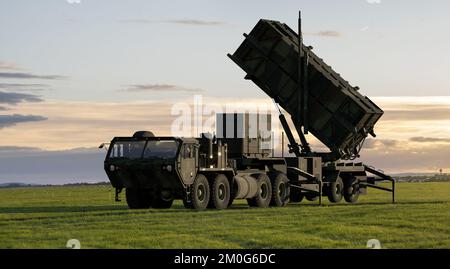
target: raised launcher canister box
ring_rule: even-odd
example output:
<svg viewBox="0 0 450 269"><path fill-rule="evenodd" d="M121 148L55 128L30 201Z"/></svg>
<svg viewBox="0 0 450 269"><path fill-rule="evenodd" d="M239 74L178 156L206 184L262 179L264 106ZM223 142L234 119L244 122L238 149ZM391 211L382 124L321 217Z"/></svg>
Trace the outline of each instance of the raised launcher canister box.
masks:
<svg viewBox="0 0 450 269"><path fill-rule="evenodd" d="M254 157L268 157L272 152L271 114L241 113L218 113L216 116L216 136L224 141L228 145L228 158L239 158L243 156Z"/></svg>
<svg viewBox="0 0 450 269"><path fill-rule="evenodd" d="M362 95L321 59L306 46L302 46L303 53L301 60L303 61L306 52L308 56L308 65L306 75L308 109L306 113L309 131L333 152L342 159L355 157L356 152L368 134L374 135L373 129L375 124L384 112L368 98ZM277 21L260 20L233 55L228 56L247 73L246 78L251 80L279 104L284 110L290 114L297 129L304 126L303 116L305 113L302 99L304 95L304 89L298 86L299 68L299 56L298 35L286 25Z"/></svg>

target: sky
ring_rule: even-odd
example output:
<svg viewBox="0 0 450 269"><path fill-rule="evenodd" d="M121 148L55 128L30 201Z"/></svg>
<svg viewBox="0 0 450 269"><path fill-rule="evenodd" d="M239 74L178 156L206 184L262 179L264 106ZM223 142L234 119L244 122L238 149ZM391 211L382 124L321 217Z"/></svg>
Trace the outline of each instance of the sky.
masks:
<svg viewBox="0 0 450 269"><path fill-rule="evenodd" d="M225 55L233 52L243 40L243 33L249 32L260 18L283 21L296 30L298 10L302 10L304 42L314 47L314 51L363 94L368 96L384 110L385 114L375 127L377 138L367 140L361 160L393 173L450 171L450 77L447 73L450 68L449 1L363 0L331 1L275 1L263 0L233 1L154 1L50 0L46 1L0 0L0 183L13 181L43 183L107 180L101 168L105 152L97 149L98 145L120 135L127 136L138 130L151 130L160 135L170 135L170 125L174 118L171 110L175 103L193 104L193 95L202 95L205 102L226 103L270 103L266 95L254 84L243 79L245 73Z"/></svg>

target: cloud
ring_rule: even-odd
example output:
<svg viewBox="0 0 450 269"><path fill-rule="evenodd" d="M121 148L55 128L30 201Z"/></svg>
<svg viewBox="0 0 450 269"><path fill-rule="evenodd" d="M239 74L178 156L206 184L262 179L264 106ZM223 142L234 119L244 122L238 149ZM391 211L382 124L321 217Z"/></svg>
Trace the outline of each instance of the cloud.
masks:
<svg viewBox="0 0 450 269"><path fill-rule="evenodd" d="M415 109L393 110L385 110L385 114L383 117L384 120L388 120L392 121L394 120L415 121L420 121L418 120L427 121L432 121L445 120L450 119L450 112L449 108L446 108L437 106L435 107L428 107L430 108L422 107L418 107Z"/></svg>
<svg viewBox="0 0 450 269"><path fill-rule="evenodd" d="M1 107L0 105L0 111L7 111L8 109L9 108Z"/></svg>
<svg viewBox="0 0 450 269"><path fill-rule="evenodd" d="M158 23L179 24L185 25L204 26L214 26L225 25L226 23L222 21L210 21L206 20L188 19L181 19L161 20L157 20L137 19L126 19L124 20L117 20L118 22L131 23L142 23L147 24Z"/></svg>
<svg viewBox="0 0 450 269"><path fill-rule="evenodd" d="M0 89L14 90L17 91L42 91L44 87L45 88L47 88L50 86L46 84L31 84L11 83L0 83Z"/></svg>
<svg viewBox="0 0 450 269"><path fill-rule="evenodd" d="M51 150L61 150L79 147L95 147L104 142L109 142L113 136L129 136L139 130L149 130L160 136L172 136L171 125L178 115L172 115L172 105L178 102L184 102L190 105L190 110L193 116L193 97L182 97L160 100L109 103L54 101L34 102L23 102L10 108L9 114L44 115L49 119L33 124L39 128L32 128L27 124L19 124L13 128L4 128L0 130L0 137L8 138L0 140L0 145L7 146L36 147ZM440 142L417 142L410 138L416 137L450 139L450 114L445 114L441 119L432 121L420 119L420 114L425 110L439 109L440 113L450 106L450 98L396 97L398 98L373 98L374 102L387 111L386 115L382 117L375 127L377 138L368 138L361 153L361 158L356 161L362 161L391 173L398 172L431 172L435 167L450 168L450 143ZM257 107L253 104L264 102L273 107L269 98L250 98L243 100L236 98L215 98L203 96L203 104L226 104L244 103L245 107ZM401 117L389 118L389 111L406 111ZM317 151L320 146L310 134L308 139ZM159 86L160 91L169 88ZM431 113L425 118L433 118Z"/></svg>
<svg viewBox="0 0 450 269"><path fill-rule="evenodd" d="M390 173L405 173L428 172L437 172L439 168L443 168L446 172L450 172L450 159L447 157L450 156L450 145L441 144L443 145L436 145L428 147L422 147L420 146L404 148L390 148L374 150L364 148L361 154L362 158L358 160L370 165L372 165L379 169L381 169Z"/></svg>
<svg viewBox="0 0 450 269"><path fill-rule="evenodd" d="M197 92L201 92L204 90L198 89L188 88L176 85L166 84L132 84L134 85L129 85L129 88L125 90L131 92L147 92L145 91L152 92L188 92L193 93Z"/></svg>
<svg viewBox="0 0 450 269"><path fill-rule="evenodd" d="M450 143L450 138L445 138L427 137L411 137L409 140L413 142L424 143L435 143L439 142Z"/></svg>
<svg viewBox="0 0 450 269"><path fill-rule="evenodd" d="M364 146L365 149L377 149L384 148L384 149L398 146L400 145L400 141L391 139L366 139Z"/></svg>
<svg viewBox="0 0 450 269"><path fill-rule="evenodd" d="M31 122L42 121L47 120L47 118L42 116L30 115L26 115L14 114L12 115L0 115L0 129L3 128L13 126L19 123Z"/></svg>
<svg viewBox="0 0 450 269"><path fill-rule="evenodd" d="M41 102L44 100L39 97L35 95L31 94L20 93L12 92L1 92L0 90L0 103L4 104L15 105L22 102Z"/></svg>
<svg viewBox="0 0 450 269"><path fill-rule="evenodd" d="M368 2L366 3L373 4L380 4L383 2L380 0L365 0Z"/></svg>
<svg viewBox="0 0 450 269"><path fill-rule="evenodd" d="M52 151L48 151L37 148L29 148L18 146L10 146L10 149L6 148L4 152L0 149L0 183L15 182L45 184L58 184L88 182L92 183L104 181L108 181L105 173L103 169L103 163L105 156L105 150L100 150L97 148L75 149ZM8 151L13 149L18 148L14 151Z"/></svg>
<svg viewBox="0 0 450 269"><path fill-rule="evenodd" d="M368 30L369 30L370 27L369 26L365 26L361 28L360 31L365 32Z"/></svg>
<svg viewBox="0 0 450 269"><path fill-rule="evenodd" d="M16 64L3 61L0 61L0 70L19 70L23 69L21 68L17 65Z"/></svg>
<svg viewBox="0 0 450 269"><path fill-rule="evenodd" d="M32 147L16 146L0 146L0 152L21 152L25 151L27 152L31 151L35 152L36 151L40 151L41 149L36 147Z"/></svg>
<svg viewBox="0 0 450 269"><path fill-rule="evenodd" d="M306 33L306 35L316 36L327 37L341 37L343 36L342 33L338 32L339 31L326 30L324 31L320 31L316 32Z"/></svg>
<svg viewBox="0 0 450 269"><path fill-rule="evenodd" d="M225 24L224 22L220 21L206 21L202 20L186 19L183 19L179 20L170 20L164 21L168 23L181 24L192 25L209 26L221 25Z"/></svg>
<svg viewBox="0 0 450 269"><path fill-rule="evenodd" d="M0 72L0 78L20 79L42 79L55 80L62 79L66 78L64 76L56 75L37 75L29 73L20 73L22 72L10 73Z"/></svg>

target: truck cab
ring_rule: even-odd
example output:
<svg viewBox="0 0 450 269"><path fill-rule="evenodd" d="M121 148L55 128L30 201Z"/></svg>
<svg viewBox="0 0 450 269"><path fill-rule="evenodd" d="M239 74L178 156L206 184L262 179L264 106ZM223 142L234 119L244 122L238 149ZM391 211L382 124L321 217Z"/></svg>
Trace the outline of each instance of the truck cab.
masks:
<svg viewBox="0 0 450 269"><path fill-rule="evenodd" d="M113 187L119 190L126 189L126 197L130 208L147 208L151 207L162 208L167 208L171 206L174 199L183 198L185 186L193 183L197 171L198 141L195 139L188 139L173 137L156 137L152 135L142 135L138 132L131 137L115 137L111 142L104 163L104 169Z"/></svg>

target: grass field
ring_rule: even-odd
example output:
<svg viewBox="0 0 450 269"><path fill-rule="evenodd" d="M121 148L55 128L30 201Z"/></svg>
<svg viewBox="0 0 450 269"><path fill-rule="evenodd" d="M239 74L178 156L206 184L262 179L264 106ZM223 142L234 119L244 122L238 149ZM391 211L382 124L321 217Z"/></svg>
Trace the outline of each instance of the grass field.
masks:
<svg viewBox="0 0 450 269"><path fill-rule="evenodd" d="M91 186L0 189L0 248L64 248L68 239L75 238L79 240L82 248L365 248L368 240L374 238L378 239L384 248L450 248L450 183L398 183L397 204L390 204L390 194L375 190L369 190L369 195L360 197L358 204L352 205L342 203L337 205L326 202L322 207L308 201L291 205L285 208L249 209L242 200L227 210L198 212L186 210L179 201L170 210L128 210L125 202L113 202L113 189L106 186Z"/></svg>

